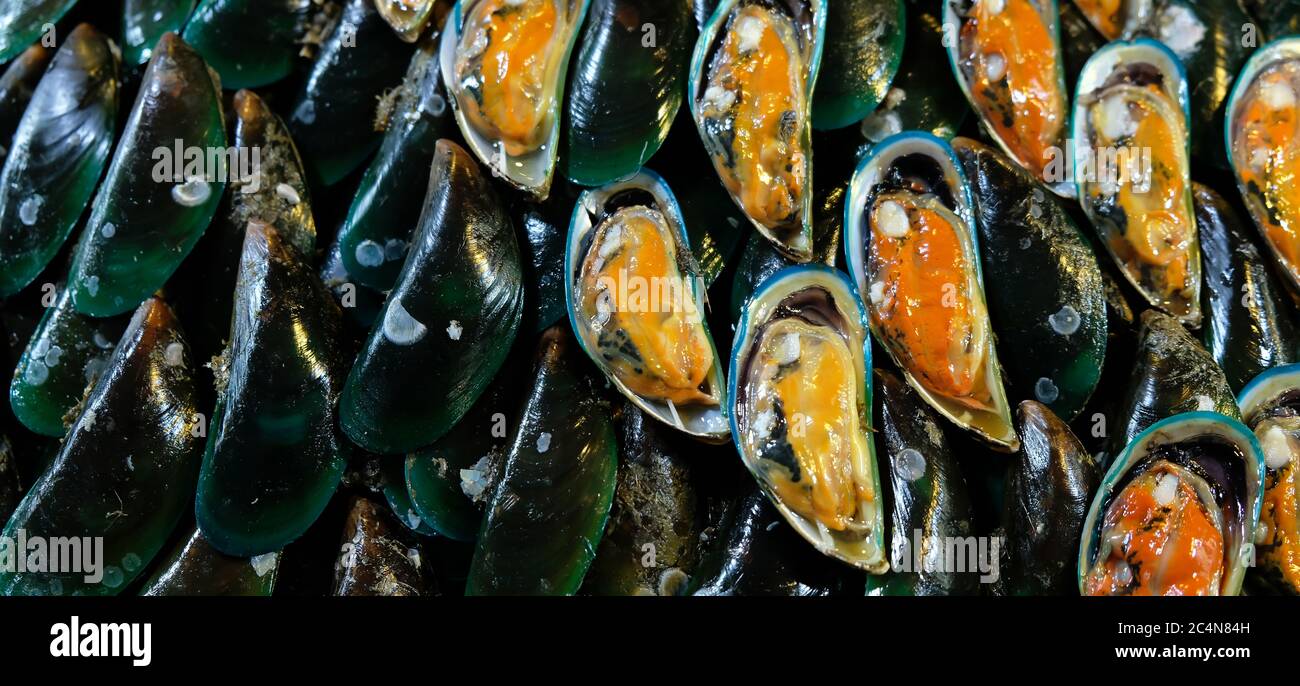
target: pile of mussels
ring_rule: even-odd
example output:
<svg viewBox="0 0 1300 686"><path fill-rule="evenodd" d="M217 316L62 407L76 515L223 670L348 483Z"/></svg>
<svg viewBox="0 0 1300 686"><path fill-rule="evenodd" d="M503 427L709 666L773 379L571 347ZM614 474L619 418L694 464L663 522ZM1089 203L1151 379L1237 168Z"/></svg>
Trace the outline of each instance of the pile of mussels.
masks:
<svg viewBox="0 0 1300 686"><path fill-rule="evenodd" d="M0 594L700 594L1234 595L1300 592L1297 474L1300 421L1300 0L367 0L7 0L0 9L0 327L12 371L0 425Z"/></svg>

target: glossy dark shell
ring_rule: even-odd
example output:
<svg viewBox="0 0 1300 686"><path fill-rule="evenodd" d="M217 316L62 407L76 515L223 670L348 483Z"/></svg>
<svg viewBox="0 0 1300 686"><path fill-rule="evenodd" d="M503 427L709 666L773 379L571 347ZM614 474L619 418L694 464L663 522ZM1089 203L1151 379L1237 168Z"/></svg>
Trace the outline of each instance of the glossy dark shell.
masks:
<svg viewBox="0 0 1300 686"><path fill-rule="evenodd" d="M301 0L202 0L185 27L184 37L217 71L226 87L232 89L260 87L277 81L291 74L299 49L299 43L307 28L312 3Z"/></svg>
<svg viewBox="0 0 1300 686"><path fill-rule="evenodd" d="M150 579L146 582L140 594L144 596L270 596L274 588L279 569L280 551L252 558L232 557L223 554L211 546L197 529L191 529L191 533L180 540Z"/></svg>
<svg viewBox="0 0 1300 686"><path fill-rule="evenodd" d="M1298 326L1294 306L1273 271L1269 255L1260 248L1253 228L1243 222L1242 216L1219 195L1208 187L1196 185L1192 191L1204 267L1203 300L1206 314L1201 333L1202 342L1224 372L1233 391L1240 392L1246 384L1268 368L1297 361Z"/></svg>
<svg viewBox="0 0 1300 686"><path fill-rule="evenodd" d="M400 40L377 12L370 0L349 0L336 27L325 40L291 107L289 121L290 130L315 180L327 186L337 183L360 165L380 144L380 136L375 127L377 105L381 96L399 84L412 47ZM352 27L349 31L340 30L342 26Z"/></svg>
<svg viewBox="0 0 1300 686"><path fill-rule="evenodd" d="M683 591L697 561L697 541L705 524L691 458L698 457L709 459L722 456L690 454L702 451L697 445L687 443L630 403L625 401L619 443L618 482L609 524L583 585L583 592L599 595L676 595Z"/></svg>
<svg viewBox="0 0 1300 686"><path fill-rule="evenodd" d="M599 186L633 174L659 150L680 107L687 80L690 58L697 34L685 0L593 0L568 77L565 104L567 115L560 162L568 179L585 186Z"/></svg>
<svg viewBox="0 0 1300 686"><path fill-rule="evenodd" d="M500 480L492 493L478 538L466 588L466 595L570 595L577 591L593 559L610 514L617 478L617 442L607 403L602 401L593 376L567 326L560 324L541 334L532 390L520 413Z"/></svg>
<svg viewBox="0 0 1300 686"><path fill-rule="evenodd" d="M1022 442L1021 449L1013 458L1007 477L1002 526L1004 545L999 574L998 593L1008 595L1072 595L1077 592L1076 567L1079 541L1092 497L1100 482L1101 469L1066 425L1044 404L1025 400L1017 409L1017 428Z"/></svg>
<svg viewBox="0 0 1300 686"><path fill-rule="evenodd" d="M0 34L0 65L22 52L30 44L42 36L43 27L47 24L54 24L76 4L77 0L7 0L0 8L0 27L4 27Z"/></svg>
<svg viewBox="0 0 1300 686"><path fill-rule="evenodd" d="M268 224L249 223L243 250L228 348L216 371L219 395L200 475L195 512L199 528L212 545L226 554L248 557L275 551L302 535L322 512L341 478L347 454L345 444L338 432L336 408L346 365L341 338L341 313L299 254Z"/></svg>
<svg viewBox="0 0 1300 686"><path fill-rule="evenodd" d="M370 500L362 497L354 497L341 537L342 543L335 569L332 596L422 596L428 591L422 560L418 546L404 536L389 514Z"/></svg>
<svg viewBox="0 0 1300 686"><path fill-rule="evenodd" d="M827 8L826 32L819 78L814 94L812 124L819 129L834 129L856 124L873 111L884 99L901 62L904 45L905 21L904 0L826 0Z"/></svg>
<svg viewBox="0 0 1300 686"><path fill-rule="evenodd" d="M1005 155L972 139L957 137L951 142L969 182L977 220L986 301L999 348L1009 357L1002 374L1010 401L1038 400L1068 421L1078 414L1098 384L1105 356L1107 325L1100 266L1087 240L1055 197Z"/></svg>
<svg viewBox="0 0 1300 686"><path fill-rule="evenodd" d="M718 525L712 529L708 544L704 548L689 587L690 595L713 596L823 596L860 594L862 590L862 572L819 553L787 524L777 509L754 482L742 496L730 502Z"/></svg>
<svg viewBox="0 0 1300 686"><path fill-rule="evenodd" d="M87 24L80 25L66 38L34 92L11 141L0 141L8 149L0 179L0 297L9 296L30 283L52 261L72 231L91 198L107 163L116 131L118 103L118 59L109 39Z"/></svg>
<svg viewBox="0 0 1300 686"><path fill-rule="evenodd" d="M7 156L10 142L39 82L55 52L39 44L34 44L21 54L5 68L0 77L0 147L4 148L0 155L0 163Z"/></svg>
<svg viewBox="0 0 1300 686"><path fill-rule="evenodd" d="M340 254L347 272L359 283L381 291L392 289L405 260L428 186L427 173L433 160L437 141L453 128L451 112L442 83L436 42L428 41L420 45L412 58L404 80L395 96L396 100L381 147L365 173L338 235Z"/></svg>
<svg viewBox="0 0 1300 686"><path fill-rule="evenodd" d="M513 225L478 163L460 146L445 140L438 143L423 214L407 262L349 376L340 407L341 426L350 439L370 451L383 454L407 452L434 442L460 420L487 386L505 359L521 320L524 302L520 256ZM413 383L412 373L433 374L437 384Z"/></svg>
<svg viewBox="0 0 1300 686"><path fill-rule="evenodd" d="M1156 421L1181 413L1198 410L1212 411L1240 420L1240 413L1233 393L1223 372L1210 354L1178 321L1153 309L1142 313L1136 358L1125 394L1118 408L1111 436L1112 455L1116 455L1140 433Z"/></svg>
<svg viewBox="0 0 1300 686"><path fill-rule="evenodd" d="M83 573L21 573L0 571L0 595L116 594L128 587L161 548L190 503L201 452L202 417L194 403L193 364L172 310L155 297L140 306L116 351L108 369L86 401L83 409L52 463L32 487L4 529L3 535L12 538L20 528L29 536L103 536L103 578L97 583L85 580Z"/></svg>
<svg viewBox="0 0 1300 686"><path fill-rule="evenodd" d="M209 181L207 197L189 207L178 203L174 194L183 180L152 181L161 163L154 151L175 148L178 139L188 148L225 149L226 143L219 89L202 58L174 34L167 34L159 41L105 178L96 195L70 269L68 282L73 290L73 302L78 312L99 317L130 311L167 281L202 235L217 210L225 184L218 180Z"/></svg>
<svg viewBox="0 0 1300 686"><path fill-rule="evenodd" d="M196 0L124 0L122 12L122 28L119 44L122 49L122 60L128 68L147 63L157 42L165 33L181 31L195 6Z"/></svg>
<svg viewBox="0 0 1300 686"><path fill-rule="evenodd" d="M949 539L975 535L971 504L965 480L943 433L943 422L909 385L892 372L875 369L879 445L888 461L888 480L883 480L890 535L890 561L894 570L883 576L867 578L867 595L979 595L979 574L975 572L926 571L921 563L925 551L935 546L942 550Z"/></svg>

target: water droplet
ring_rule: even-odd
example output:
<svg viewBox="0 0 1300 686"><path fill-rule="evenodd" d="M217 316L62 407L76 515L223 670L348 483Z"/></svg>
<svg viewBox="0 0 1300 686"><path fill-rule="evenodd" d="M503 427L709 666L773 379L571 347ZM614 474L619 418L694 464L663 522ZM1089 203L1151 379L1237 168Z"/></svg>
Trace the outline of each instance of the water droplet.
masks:
<svg viewBox="0 0 1300 686"><path fill-rule="evenodd" d="M1018 245L1020 249L1025 250L1031 247L1032 243L1031 239L1027 237L1020 239Z"/></svg>
<svg viewBox="0 0 1300 686"><path fill-rule="evenodd" d="M24 200L19 207L19 217L22 223L27 226L31 226L35 224L38 218L39 211L44 201L43 197L39 195L32 195Z"/></svg>
<svg viewBox="0 0 1300 686"><path fill-rule="evenodd" d="M385 249L373 240L363 240L356 248L354 252L355 260L361 265L367 267L377 267L383 264L385 257Z"/></svg>
<svg viewBox="0 0 1300 686"><path fill-rule="evenodd" d="M164 360L167 365L174 367L183 365L184 359L184 347L182 343L178 342L171 342L164 351Z"/></svg>
<svg viewBox="0 0 1300 686"><path fill-rule="evenodd" d="M927 465L925 457L918 451L911 448L907 448L900 452L898 456L898 467L900 475L909 482L913 482L924 476Z"/></svg>
<svg viewBox="0 0 1300 686"><path fill-rule="evenodd" d="M48 379L49 370L42 360L33 360L29 365L24 375L25 381L32 386L40 386Z"/></svg>
<svg viewBox="0 0 1300 686"><path fill-rule="evenodd" d="M387 261L396 261L404 258L407 248L407 244L404 240L394 238L386 241L384 247L384 256Z"/></svg>
<svg viewBox="0 0 1300 686"><path fill-rule="evenodd" d="M1051 379L1046 377L1041 377L1037 382L1035 386L1035 396L1038 401L1047 404L1054 402L1059 396L1059 390Z"/></svg>
<svg viewBox="0 0 1300 686"><path fill-rule="evenodd" d="M64 352L62 348L56 345L55 346L51 346L44 356L44 362L47 367L52 368L58 366L61 356Z"/></svg>
<svg viewBox="0 0 1300 686"><path fill-rule="evenodd" d="M181 184L174 186L171 193L173 199L176 203L186 207L196 207L205 203L211 197L211 187L205 180L198 178L192 178Z"/></svg>
<svg viewBox="0 0 1300 686"><path fill-rule="evenodd" d="M1081 319L1077 310L1069 305L1065 305L1057 312L1048 317L1049 326L1058 334L1063 335L1070 335L1076 332L1079 328L1081 324Z"/></svg>
<svg viewBox="0 0 1300 686"><path fill-rule="evenodd" d="M92 296L97 296L99 288L99 277L95 276L89 276L86 280L85 285L86 291Z"/></svg>
<svg viewBox="0 0 1300 686"><path fill-rule="evenodd" d="M387 308L384 316L383 331L386 338L397 345L410 345L420 340L427 334L427 327L412 316L404 307L400 299L393 299Z"/></svg>
<svg viewBox="0 0 1300 686"><path fill-rule="evenodd" d="M116 588L122 585L124 581L124 576L120 568L113 566L107 566L103 572L103 577L102 581L104 585L110 588Z"/></svg>
<svg viewBox="0 0 1300 686"><path fill-rule="evenodd" d="M114 237L116 232L116 226L110 222L106 222L101 228L100 234L106 239Z"/></svg>
<svg viewBox="0 0 1300 686"><path fill-rule="evenodd" d="M316 110L314 101L309 99L302 102L297 108L293 116L304 124L313 124L316 117Z"/></svg>
<svg viewBox="0 0 1300 686"><path fill-rule="evenodd" d="M544 454L549 450L553 436L549 432L544 432L539 435L536 445L538 453Z"/></svg>
<svg viewBox="0 0 1300 686"><path fill-rule="evenodd" d="M127 553L121 560L123 568L129 572L135 572L143 565L140 557L134 553Z"/></svg>
<svg viewBox="0 0 1300 686"><path fill-rule="evenodd" d="M449 339L455 341L459 341L463 332L463 328L457 320L451 320L446 330Z"/></svg>

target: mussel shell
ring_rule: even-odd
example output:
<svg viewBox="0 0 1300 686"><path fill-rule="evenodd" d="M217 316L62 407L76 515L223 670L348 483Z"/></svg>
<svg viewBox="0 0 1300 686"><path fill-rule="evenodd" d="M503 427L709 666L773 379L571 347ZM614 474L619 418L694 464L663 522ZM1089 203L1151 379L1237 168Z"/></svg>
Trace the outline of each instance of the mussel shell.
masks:
<svg viewBox="0 0 1300 686"><path fill-rule="evenodd" d="M1052 160L1023 160L1015 151L1013 143L1000 134L992 119L997 114L983 111L977 100L964 63L962 35L965 31L966 12L987 0L943 0L942 20L945 26L951 26L956 34L945 42L952 73L970 105L980 118L984 129L1007 156L1026 169L1043 168L1048 188L1062 197L1072 197L1075 191L1073 184L1064 178L1051 178ZM1060 13L1057 0L1004 0L1026 2L1038 15L1051 40L1055 91L1059 94L1060 120L1056 123L1059 127L1054 143L1055 153L1063 158L1068 132L1068 93L1065 81L1065 63L1059 35ZM1017 62L1040 63L1037 55L1004 55L1005 70L1009 71ZM1014 128L1013 117L1020 116L1025 106L1010 102L1011 115L1002 114L1003 122ZM1021 47L1017 44L1000 46L1004 50ZM969 69L978 69L979 65L972 65ZM1046 153L1050 156L1053 150L1047 149Z"/></svg>
<svg viewBox="0 0 1300 686"><path fill-rule="evenodd" d="M835 129L857 124L883 102L902 59L906 21L904 0L825 0L828 19L821 66L831 78L821 79L814 93L812 125L818 129Z"/></svg>
<svg viewBox="0 0 1300 686"><path fill-rule="evenodd" d="M697 483L698 478L693 461L699 446L690 446L629 402L624 405L619 433L618 483L607 529L584 581L582 592L597 595L678 595L683 590L697 563L699 537L704 527L703 504Z"/></svg>
<svg viewBox="0 0 1300 686"><path fill-rule="evenodd" d="M865 292L870 230L867 209L881 188L887 184L910 186L924 185L926 193L931 194L965 225L966 234L961 237L965 256L972 269L977 291L965 295L984 300L982 270L973 201L958 159L948 143L926 132L908 131L889 137L873 148L868 156L863 159L853 177L845 205L844 240L845 259L859 294ZM988 336L988 352L985 372L994 408L984 426L977 425L972 419L961 419L965 410L952 401L928 390L909 372L910 366L897 358L880 333L874 330L874 335L909 382L927 402L949 420L969 430L1004 451L1014 451L1018 446L1011 420L992 335ZM987 318L981 325L990 328Z"/></svg>
<svg viewBox="0 0 1300 686"><path fill-rule="evenodd" d="M668 185L654 172L644 169L629 179L584 192L578 199L569 228L564 267L566 282L565 295L569 321L581 347L621 393L654 418L690 435L709 442L719 443L728 440L726 388L721 363L706 322L700 318L714 358L708 377L709 390L719 401L718 405L698 404L676 406L669 402L639 395L608 370L600 351L592 348L582 332L587 328L587 315L579 311L582 303L577 292L583 261L593 244L594 232L609 215L624 207L639 205L656 210L664 217L676 244L672 245L680 275L690 282L695 311L703 315L707 301L699 268L689 248L690 240L677 201Z"/></svg>
<svg viewBox="0 0 1300 686"><path fill-rule="evenodd" d="M1272 219L1281 208L1272 205L1274 201L1262 196L1262 190L1253 182L1248 183L1234 151L1239 133L1236 123L1242 102L1260 74L1273 65L1287 63L1300 66L1300 34L1279 39L1260 48L1248 60L1238 76L1226 106L1224 126L1224 140L1230 166L1234 173L1241 195L1249 212L1293 294L1300 291L1300 265L1286 257L1285 253L1275 242L1268 227L1278 222ZM1295 149L1300 131L1292 131L1294 138L1289 142L1290 148L1282 154L1291 163L1298 154ZM1294 179L1283 178L1278 182L1283 185L1293 185ZM1295 91L1296 84L1293 78L1291 84L1293 96L1300 97ZM1295 231L1293 226L1287 231Z"/></svg>
<svg viewBox="0 0 1300 686"><path fill-rule="evenodd" d="M281 553L277 551L251 558L227 556L210 545L196 528L191 528L189 534L180 539L139 593L144 596L270 596L277 580Z"/></svg>
<svg viewBox="0 0 1300 686"><path fill-rule="evenodd" d="M1111 464L1088 510L1079 549L1077 574L1079 591L1083 593L1085 580L1098 553L1104 517L1112 499L1124 486L1131 471L1142 464L1155 448L1190 441L1206 441L1233 449L1244 460L1240 465L1222 464L1215 459L1211 465L1202 464L1202 476L1210 485L1219 501L1230 497L1236 501L1231 504L1235 521L1225 523L1224 539L1225 571L1219 595L1238 595L1248 566L1254 559L1254 533L1261 513L1264 476L1264 461L1259 443L1251 432L1236 419L1212 412L1197 411L1179 414L1154 423L1136 436Z"/></svg>
<svg viewBox="0 0 1300 686"><path fill-rule="evenodd" d="M1291 414L1291 410L1300 400L1300 364L1293 363L1274 367L1264 371L1248 382L1237 397L1243 420L1248 426L1255 426L1260 420L1270 416Z"/></svg>
<svg viewBox="0 0 1300 686"><path fill-rule="evenodd" d="M1263 25L1263 32L1265 40L1275 40L1283 36L1294 34L1300 34L1300 3L1295 0L1243 0L1242 5L1252 17L1259 19Z"/></svg>
<svg viewBox="0 0 1300 686"><path fill-rule="evenodd" d="M514 228L487 176L467 151L449 140L438 141L423 212L404 266L349 376L340 403L341 426L351 440L370 451L383 454L404 453L432 443L453 427L473 405L503 363L521 321L524 304L521 262ZM435 389L410 385L408 377L413 369L441 375Z"/></svg>
<svg viewBox="0 0 1300 686"><path fill-rule="evenodd" d="M501 479L489 498L466 587L466 595L571 595L578 590L595 554L608 520L617 482L617 440L609 411L567 328L559 324L543 333L538 347L533 386L513 427Z"/></svg>
<svg viewBox="0 0 1300 686"><path fill-rule="evenodd" d="M880 431L878 435L887 458L889 476L884 491L886 508L890 513L890 560L894 571L884 576L868 576L866 595L979 595L979 574L948 572L942 564L931 570L923 564L926 550L945 550L945 541L975 535L972 507L965 479L944 435L940 419L912 388L891 371L874 369L879 400L875 405Z"/></svg>
<svg viewBox="0 0 1300 686"><path fill-rule="evenodd" d="M1080 539L1088 509L1101 478L1101 469L1064 422L1045 406L1033 401L1025 401L1018 406L1017 423L1022 445L1008 472L1002 522L1005 545L1000 571L999 592L1010 595L1073 595L1076 591L1075 542Z"/></svg>
<svg viewBox="0 0 1300 686"><path fill-rule="evenodd" d="M160 39L143 78L140 90L78 243L68 278L76 310L98 318L130 311L165 284L197 242L216 213L226 183L209 177L220 170L211 170L200 179L167 179L166 184L151 181L162 163L156 151L183 145L186 149L226 150L226 141L219 85L201 57L173 33ZM171 173L180 172L185 159L173 159ZM195 182L202 191L186 188Z"/></svg>
<svg viewBox="0 0 1300 686"><path fill-rule="evenodd" d="M0 33L0 64L3 64L22 52L43 33L45 25L54 25L76 4L78 0L7 0L0 9L0 27L5 27Z"/></svg>
<svg viewBox="0 0 1300 686"><path fill-rule="evenodd" d="M107 164L116 131L119 89L117 53L110 40L87 24L81 24L65 40L33 94L11 142L0 141L8 150L0 177L0 297L9 296L28 285L53 260L85 209Z"/></svg>
<svg viewBox="0 0 1300 686"><path fill-rule="evenodd" d="M1238 391L1268 368L1297 361L1300 327L1292 305L1253 236L1247 233L1240 217L1224 198L1209 188L1198 184L1194 188L1194 199L1205 275L1203 300L1206 314L1201 333L1202 342L1223 370L1232 389Z"/></svg>
<svg viewBox="0 0 1300 686"><path fill-rule="evenodd" d="M860 594L862 590L862 573L814 551L784 522L777 508L755 484L741 496L729 502L717 526L711 528L716 533L704 549L689 587L689 594L703 596L831 596Z"/></svg>
<svg viewBox="0 0 1300 686"><path fill-rule="evenodd" d="M100 583L85 580L85 574L69 571L43 573L0 570L0 595L116 594L128 587L157 553L190 504L202 447L202 417L196 404L192 361L174 313L160 299L150 298L138 308L107 369L100 378L54 460L29 491L2 531L6 540L14 540L19 530L32 537L103 536L103 552Z"/></svg>
<svg viewBox="0 0 1300 686"><path fill-rule="evenodd" d="M130 318L121 316L104 319L97 319L76 313L72 307L69 289L60 284L53 306L48 307L17 365L9 391L10 404L15 417L29 430L42 435L60 438L65 435L70 412L74 412L83 399L88 386L95 383L106 367L115 346Z"/></svg>
<svg viewBox="0 0 1300 686"><path fill-rule="evenodd" d="M55 51L37 43L28 48L6 67L0 77L0 149L0 163L7 155L12 137Z"/></svg>
<svg viewBox="0 0 1300 686"><path fill-rule="evenodd" d="M1112 454L1116 454L1154 423L1176 414L1194 411L1213 411L1235 419L1241 417L1233 393L1224 374L1212 357L1190 333L1172 317L1153 310L1142 313L1136 360L1116 416L1118 426L1112 428Z"/></svg>
<svg viewBox="0 0 1300 686"><path fill-rule="evenodd" d="M312 4L309 0L202 0L185 26L183 36L219 74L225 87L235 89L260 87L282 79L292 72L299 49L298 44L306 31Z"/></svg>
<svg viewBox="0 0 1300 686"><path fill-rule="evenodd" d="M334 573L334 580L331 595L349 597L399 597L431 595L430 583L426 578L419 547L382 507L366 497L354 496L351 500L347 517L340 538L342 542Z"/></svg>
<svg viewBox="0 0 1300 686"><path fill-rule="evenodd" d="M420 36L428 25L437 23L442 15L446 13L446 8L439 9L445 0L376 0L376 9L402 40L411 43L417 42Z"/></svg>
<svg viewBox="0 0 1300 686"><path fill-rule="evenodd" d="M549 194L560 146L561 108L566 86L566 75L572 53L588 10L590 0L546 0L564 3L566 20L565 25L557 30L566 36L560 65L555 75L556 83L549 84L554 110L545 125L549 128L539 148L517 157L510 154L488 139L467 121L458 101L455 75L456 55L461 39L465 14L473 8L475 0L458 0L447 20L441 37L440 52L442 77L461 132L469 148L485 166L512 186L543 201Z"/></svg>
<svg viewBox="0 0 1300 686"><path fill-rule="evenodd" d="M1033 399L1045 404L1068 423L1080 412L1099 382L1106 350L1107 328L1101 271L1090 246L1063 206L1041 186L1031 174L992 148L960 136L951 142L969 180L977 214L986 299L992 324L1002 349L1015 351L1016 363L1003 370L1007 392L1012 401Z"/></svg>
<svg viewBox="0 0 1300 686"><path fill-rule="evenodd" d="M23 495L23 490L19 475L17 461L14 455L12 445L4 435L0 432L0 519L7 521L17 507Z"/></svg>
<svg viewBox="0 0 1300 686"><path fill-rule="evenodd" d="M436 42L429 40L418 45L396 96L397 100L388 119L388 127L378 152L366 171L338 234L339 248L343 266L356 282L381 291L392 289L404 261L427 188L427 175L411 171L428 169L432 162L437 141L451 132L451 116L442 82Z"/></svg>
<svg viewBox="0 0 1300 686"><path fill-rule="evenodd" d="M1260 440L1265 462L1264 501L1259 525L1256 530L1256 564L1252 571L1265 589L1295 595L1300 594L1300 569L1295 552L1300 542L1300 531L1295 517L1297 454L1296 444L1297 416L1300 412L1300 364L1290 364L1272 368L1260 374L1243 389L1238 399L1246 422Z"/></svg>
<svg viewBox="0 0 1300 686"><path fill-rule="evenodd" d="M826 0L721 0L701 32L692 55L686 95L691 115L700 133L701 140L707 141L709 137L699 103L705 92L710 60L721 47L732 12L747 5L756 5L789 14L794 25L805 76L803 97L806 111L802 113L805 123L799 143L804 154L805 174L797 231L794 238L779 235L745 213L750 222L777 247L798 263L807 262L811 255L811 235L813 184L812 161L812 103L821 62L826 30ZM744 208L734 194L728 193L743 213ZM802 246L793 244L800 237L805 238L807 244ZM711 167L715 160L709 159Z"/></svg>
<svg viewBox="0 0 1300 686"><path fill-rule="evenodd" d="M246 232L230 332L230 346L215 365L219 395L199 476L195 513L199 528L212 545L226 554L249 557L279 550L305 532L325 508L342 475L348 452L337 430L338 399L347 363L342 347L340 311L300 254L271 226L250 221Z"/></svg>
<svg viewBox="0 0 1300 686"><path fill-rule="evenodd" d="M1183 294L1185 304L1151 291L1116 252L1110 242L1127 234L1127 227L1118 225L1114 219L1098 213L1089 198L1090 189L1103 181L1087 179L1101 171L1100 165L1093 162L1101 153L1096 153L1089 132L1087 110L1102 91L1123 84L1155 85L1160 95L1144 90L1144 97L1165 98L1167 103L1182 118L1170 123L1180 127L1185 138L1180 156L1183 168L1184 212L1189 221L1194 221L1190 178L1186 176L1190 167L1189 108L1188 82L1183 66L1174 53L1161 43L1148 38L1140 38L1130 41L1116 41L1108 44L1092 56L1081 71L1076 89L1070 130L1074 147L1074 174L1079 202L1112 259L1126 279L1150 304L1174 314L1190 326L1198 326L1201 319L1200 293L1201 269L1198 241L1193 227L1187 246L1187 279L1195 282L1189 292ZM1156 174L1148 169L1148 183L1155 183ZM1136 262L1142 260L1138 254L1131 258Z"/></svg>
<svg viewBox="0 0 1300 686"><path fill-rule="evenodd" d="M567 113L560 162L566 178L584 186L601 186L634 174L657 152L665 140L680 108L696 33L688 4L683 0L593 0L572 68L564 104Z"/></svg>
<svg viewBox="0 0 1300 686"><path fill-rule="evenodd" d="M398 85L414 47L396 36L375 9L372 0L348 0L334 29L326 38L294 98L287 124L315 181L328 187L336 184L363 163L381 142L375 127L377 100Z"/></svg>
<svg viewBox="0 0 1300 686"><path fill-rule="evenodd" d="M823 265L801 265L782 269L761 284L745 307L737 326L728 373L729 418L732 436L743 462L785 519L802 537L823 554L876 574L883 573L888 567L884 537L883 503L874 446L870 436L872 398L871 367L871 345L864 311L856 289L843 273ZM854 360L856 378L858 422L864 432L870 473L872 500L865 521L854 520L868 532L858 540L836 538L823 524L805 517L783 502L771 484L759 456L747 454L745 434L752 420L742 385L746 383L759 334L773 321L787 318L800 319L819 327L837 328Z"/></svg>
<svg viewBox="0 0 1300 686"><path fill-rule="evenodd" d="M730 316L733 323L739 320L743 307L760 284L780 270L797 264L776 248L757 231L752 231L736 265L731 288L731 305ZM814 216L813 251L813 262L833 267L841 252L839 244L843 233L844 205L847 189L839 185L820 197Z"/></svg>
<svg viewBox="0 0 1300 686"><path fill-rule="evenodd" d="M124 0L122 12L122 30L120 43L123 63L129 68L147 63L158 40L167 32L181 33L196 4L196 0Z"/></svg>

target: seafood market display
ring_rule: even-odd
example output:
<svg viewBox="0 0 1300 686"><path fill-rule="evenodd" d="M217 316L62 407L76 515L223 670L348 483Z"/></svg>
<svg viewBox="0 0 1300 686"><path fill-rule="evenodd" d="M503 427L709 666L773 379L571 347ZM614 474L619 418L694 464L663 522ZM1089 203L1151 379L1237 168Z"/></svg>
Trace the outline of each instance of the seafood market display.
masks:
<svg viewBox="0 0 1300 686"><path fill-rule="evenodd" d="M1300 14L1291 0L442 0L10 0L0 4L0 345L0 595L369 596L484 595L1300 595ZM53 540L83 545L84 560L31 553Z"/></svg>

